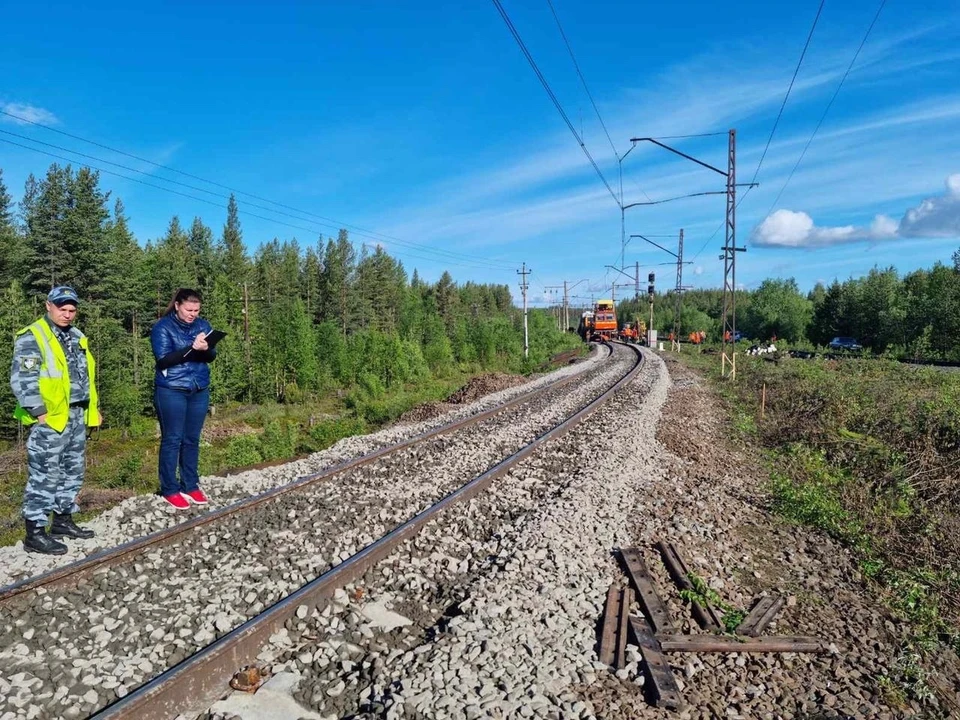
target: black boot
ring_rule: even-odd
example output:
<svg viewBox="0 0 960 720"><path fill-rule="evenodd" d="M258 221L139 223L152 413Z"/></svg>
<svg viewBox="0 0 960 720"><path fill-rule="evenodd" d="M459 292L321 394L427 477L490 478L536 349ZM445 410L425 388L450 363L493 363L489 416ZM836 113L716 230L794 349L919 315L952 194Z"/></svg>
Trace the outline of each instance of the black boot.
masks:
<svg viewBox="0 0 960 720"><path fill-rule="evenodd" d="M61 555L66 553L68 549L66 545L50 537L46 532L46 528L45 523L42 523L26 520L26 536L24 540L24 549L28 552L34 552L52 555Z"/></svg>
<svg viewBox="0 0 960 720"><path fill-rule="evenodd" d="M50 530L50 534L55 537L68 537L78 539L89 539L94 537L95 533L91 530L79 527L73 520L71 513L64 514L54 513L53 521Z"/></svg>

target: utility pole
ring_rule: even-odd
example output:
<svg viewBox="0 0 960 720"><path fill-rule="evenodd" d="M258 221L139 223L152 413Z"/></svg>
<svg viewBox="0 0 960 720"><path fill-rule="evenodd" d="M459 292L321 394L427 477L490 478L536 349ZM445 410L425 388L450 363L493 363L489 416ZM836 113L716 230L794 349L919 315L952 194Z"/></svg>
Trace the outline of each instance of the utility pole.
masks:
<svg viewBox="0 0 960 720"><path fill-rule="evenodd" d="M725 376L728 364L730 379L736 379L736 316L735 303L736 281L736 256L738 252L746 252L746 247L736 247L736 129L730 129L728 139L728 159L726 213L725 226L725 243L721 257L724 262L724 280L722 310L722 344L721 375Z"/></svg>
<svg viewBox="0 0 960 720"><path fill-rule="evenodd" d="M555 317L557 321L557 326L559 331L561 325L562 319L562 311L558 304L557 306L551 308ZM553 290L559 290L564 287L565 294L566 292L565 288L566 284L565 282L563 286L558 285L556 286L544 286L544 289L550 292L552 298Z"/></svg>
<svg viewBox="0 0 960 720"><path fill-rule="evenodd" d="M253 379L252 374L251 347L249 324L249 301L248 284L244 281L243 288L243 305L244 327L245 361L246 361L248 382L247 395L247 401L250 402L252 398Z"/></svg>
<svg viewBox="0 0 960 720"><path fill-rule="evenodd" d="M564 321L563 332L566 332L569 328L569 306L568 283L565 279L563 284L564 290L563 309Z"/></svg>
<svg viewBox="0 0 960 720"><path fill-rule="evenodd" d="M586 279L582 279L571 285L566 279L563 284L564 296L563 306L564 314L564 333L570 328L569 307L570 290L571 291L581 283L589 281Z"/></svg>
<svg viewBox="0 0 960 720"><path fill-rule="evenodd" d="M671 349L680 352L680 335L681 325L680 318L682 306L682 295L683 289L682 278L684 230L680 228L679 235L677 261L677 270L675 294L674 322L673 339Z"/></svg>
<svg viewBox="0 0 960 720"><path fill-rule="evenodd" d="M726 194L725 244L722 249L724 254L719 257L725 262L724 277L722 331L722 359L721 374L726 375L726 364L730 365L730 377L735 378L735 337L736 329L735 306L735 260L737 252L743 252L747 249L736 247L736 224L735 219L736 201L736 130L731 128L728 132L728 170L725 172L688 154L671 147L652 137L631 138L631 143L649 142L701 166L726 177L726 189L722 191L709 191L695 194L702 195ZM625 206L621 201L621 213L628 208L652 203L633 203ZM748 187L753 187L758 184L750 182L742 185ZM728 357L728 344L733 344Z"/></svg>
<svg viewBox="0 0 960 720"><path fill-rule="evenodd" d="M635 302L639 302L639 262L635 260Z"/></svg>
<svg viewBox="0 0 960 720"><path fill-rule="evenodd" d="M522 279L520 284L522 292L523 304L523 317L524 339L524 356L527 360L529 353L528 320L527 319L527 288L528 290L527 276L533 271L527 269L524 262L521 270L516 271L519 276L520 274Z"/></svg>
<svg viewBox="0 0 960 720"><path fill-rule="evenodd" d="M648 275L648 294L650 318L650 323L648 327L648 346L652 349L656 340L656 332L654 328L654 321L655 273L651 272Z"/></svg>

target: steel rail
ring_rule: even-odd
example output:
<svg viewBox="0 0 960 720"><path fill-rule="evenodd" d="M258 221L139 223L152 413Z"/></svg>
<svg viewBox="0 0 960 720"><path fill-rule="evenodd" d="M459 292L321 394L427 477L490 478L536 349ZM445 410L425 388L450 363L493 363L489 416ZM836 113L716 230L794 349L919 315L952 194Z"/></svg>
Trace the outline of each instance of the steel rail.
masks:
<svg viewBox="0 0 960 720"><path fill-rule="evenodd" d="M378 540L203 649L92 716L92 720L165 720L204 704L210 705L227 689L227 681L238 669L253 662L270 637L294 617L300 605L315 606L323 599L332 596L335 590L360 577L378 562L392 554L401 543L417 534L421 528L446 509L475 496L547 442L563 435L593 412L636 376L643 364L643 353L636 347L628 346L637 354L637 361L626 375L586 406L515 453L385 535Z"/></svg>
<svg viewBox="0 0 960 720"><path fill-rule="evenodd" d="M579 379L580 372L523 393L505 403L460 420L433 429L398 443L381 448L356 458L340 462L316 473L304 476L289 483L166 528L95 553L68 564L0 588L0 604L26 593L40 588L72 581L99 568L116 564L131 556L170 542L184 534L234 515L248 511L282 496L329 479L335 475L366 465L392 454L437 437L458 431L525 403L548 391L563 387ZM610 353L607 357L612 357L612 348L608 346Z"/></svg>

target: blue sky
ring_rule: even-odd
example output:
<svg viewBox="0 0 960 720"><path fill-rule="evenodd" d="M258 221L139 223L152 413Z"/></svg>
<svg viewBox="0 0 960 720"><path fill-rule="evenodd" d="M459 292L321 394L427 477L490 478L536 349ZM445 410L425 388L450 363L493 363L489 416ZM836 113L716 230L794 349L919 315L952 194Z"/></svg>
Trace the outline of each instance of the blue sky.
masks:
<svg viewBox="0 0 960 720"><path fill-rule="evenodd" d="M456 279L516 284L521 261L533 268L532 299L543 303L549 287L586 279L575 292L608 295L620 257L620 212L545 94L492 3L166 3L145 8L123 3L45 3L9 5L0 32L0 107L59 129L309 213L295 220L275 206L238 194L245 237L250 248L278 236L310 244L349 223L356 243L378 243L430 280L448 268ZM803 289L894 264L902 273L943 261L960 245L960 9L954 0L929 0L921 9L900 0L889 1L801 165L777 203L773 204L878 9L875 0L828 0L754 189L738 210L738 282L751 289L767 277L795 277ZM618 153L627 152L630 138L738 130L738 179L752 179L819 2L659 3L553 1ZM104 174L102 184L123 199L139 241L159 237L174 214L187 223L198 214L219 233L225 214L224 190L1 115L0 129L144 170L149 177L86 161L160 186L167 177L209 190L172 189L209 200L212 205ZM607 179L615 183L618 163L576 74L546 0L504 0L504 7ZM626 234L671 235L685 228L686 283L700 288L722 285L721 241L724 197L710 196L626 210ZM723 178L654 147L640 144L624 161L624 204L723 188ZM0 165L12 194L19 198L27 173L42 174L53 158L0 142ZM674 282L667 254L633 240L625 250L625 264L657 273L661 288ZM726 136L665 141L718 167L726 164ZM0 139L41 147L2 132Z"/></svg>

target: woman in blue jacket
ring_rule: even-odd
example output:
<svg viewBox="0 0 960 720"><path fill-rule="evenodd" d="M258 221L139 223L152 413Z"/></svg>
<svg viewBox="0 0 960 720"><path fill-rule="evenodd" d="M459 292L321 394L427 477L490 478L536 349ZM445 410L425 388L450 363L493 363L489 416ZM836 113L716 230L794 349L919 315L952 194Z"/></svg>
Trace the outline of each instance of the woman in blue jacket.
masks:
<svg viewBox="0 0 960 720"><path fill-rule="evenodd" d="M209 403L210 364L217 352L204 339L212 330L210 323L199 316L201 305L201 295L194 290L182 288L177 290L164 316L157 321L151 330L151 342L156 361L154 402L161 429L161 441L159 453L159 475L160 493L166 502L179 510L190 508L190 504L205 505L209 500L199 486L198 468L200 436Z"/></svg>

